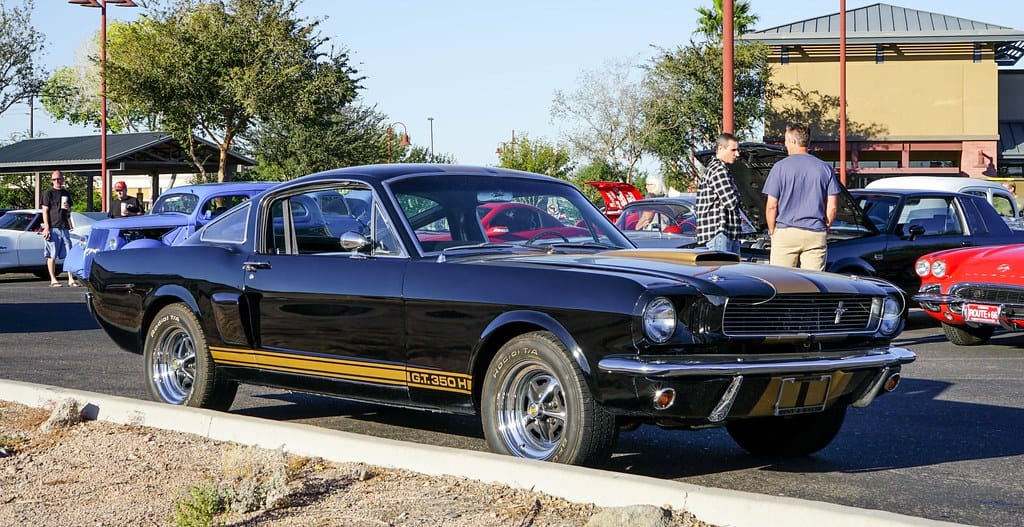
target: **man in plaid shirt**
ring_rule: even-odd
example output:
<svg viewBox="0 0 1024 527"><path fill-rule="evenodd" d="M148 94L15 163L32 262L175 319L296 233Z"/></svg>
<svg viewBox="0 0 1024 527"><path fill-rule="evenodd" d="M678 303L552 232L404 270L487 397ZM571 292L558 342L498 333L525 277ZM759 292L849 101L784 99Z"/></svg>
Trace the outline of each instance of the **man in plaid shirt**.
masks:
<svg viewBox="0 0 1024 527"><path fill-rule="evenodd" d="M741 233L740 198L738 190L729 174L728 165L734 164L740 154L738 140L732 134L724 133L717 138L715 157L711 159L698 183L697 204L697 243L702 244L711 249L739 254L740 249L739 237Z"/></svg>

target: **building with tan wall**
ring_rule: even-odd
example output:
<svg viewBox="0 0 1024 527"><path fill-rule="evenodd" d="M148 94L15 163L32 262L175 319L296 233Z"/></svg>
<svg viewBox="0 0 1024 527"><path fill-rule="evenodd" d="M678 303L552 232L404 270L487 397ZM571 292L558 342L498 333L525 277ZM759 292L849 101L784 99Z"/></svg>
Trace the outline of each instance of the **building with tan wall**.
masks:
<svg viewBox="0 0 1024 527"><path fill-rule="evenodd" d="M1006 122L1024 123L1024 103L1019 95L1002 95L1007 85L1024 86L1024 76L1011 75L1015 80L1003 80L1003 69L1016 64L1024 49L1024 31L976 21L881 3L846 11L847 186L857 188L878 177L915 174L958 175L985 178L1006 177L1013 165L1019 175L1024 156L1009 160L1003 155L1009 146L1000 136ZM765 124L765 141L781 141L786 121L806 121L811 127L813 153L839 167L839 13L835 13L746 34L741 39L761 41L771 49L772 79L778 90Z"/></svg>

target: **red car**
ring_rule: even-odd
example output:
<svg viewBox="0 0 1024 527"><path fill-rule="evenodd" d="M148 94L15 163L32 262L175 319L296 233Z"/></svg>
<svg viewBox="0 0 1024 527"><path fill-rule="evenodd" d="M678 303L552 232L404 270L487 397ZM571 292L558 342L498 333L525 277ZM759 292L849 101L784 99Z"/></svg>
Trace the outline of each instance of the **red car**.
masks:
<svg viewBox="0 0 1024 527"><path fill-rule="evenodd" d="M499 203L487 203L477 207L477 213L489 239L494 242L502 242L524 240L546 237L568 239L573 237L588 236L589 232L585 229L565 224L573 220L564 217L560 220L555 216L566 216L555 207L551 214L538 207L518 202L503 202Z"/></svg>
<svg viewBox="0 0 1024 527"><path fill-rule="evenodd" d="M602 196L605 206L603 210L606 216L613 222L617 221L620 215L627 204L644 198L639 190L631 184L611 181L590 181L585 183L599 190Z"/></svg>
<svg viewBox="0 0 1024 527"><path fill-rule="evenodd" d="M948 339L956 345L978 345L988 341L995 329L1024 330L1024 245L1006 245L945 250L924 255L916 261L915 270L922 280L919 292L913 297L926 313L940 321Z"/></svg>

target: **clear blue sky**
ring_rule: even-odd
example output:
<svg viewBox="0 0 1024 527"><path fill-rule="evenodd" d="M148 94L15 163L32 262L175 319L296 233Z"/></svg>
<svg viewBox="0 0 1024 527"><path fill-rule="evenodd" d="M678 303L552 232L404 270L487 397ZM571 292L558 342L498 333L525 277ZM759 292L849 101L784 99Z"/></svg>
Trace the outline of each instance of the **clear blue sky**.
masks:
<svg viewBox="0 0 1024 527"><path fill-rule="evenodd" d="M581 71L600 69L606 60L640 57L641 62L654 55L654 47L671 48L688 43L695 27L697 6L712 6L712 0L527 0L499 3L476 0L391 0L386 2L345 0L305 0L303 15L325 19L320 28L336 45L349 49L355 67L365 76L362 100L406 126L414 144L429 147L431 135L428 117L433 117L434 152L453 154L460 163L490 165L498 163L495 148L513 133L557 141L562 127L549 119L554 90L575 91ZM37 0L33 23L49 39L44 63L51 68L75 63L75 48L85 43L100 27L99 9L85 9L62 0ZM902 0L889 3L1024 30L1024 12L1005 0ZM839 2L796 0L751 0L753 10L759 17L757 30L839 11ZM96 131L52 122L42 109L35 110L35 134L56 137L90 134ZM19 105L0 116L0 138L29 128L28 105ZM130 20L139 16L141 9L109 7L108 19ZM847 10L877 2L847 0Z"/></svg>

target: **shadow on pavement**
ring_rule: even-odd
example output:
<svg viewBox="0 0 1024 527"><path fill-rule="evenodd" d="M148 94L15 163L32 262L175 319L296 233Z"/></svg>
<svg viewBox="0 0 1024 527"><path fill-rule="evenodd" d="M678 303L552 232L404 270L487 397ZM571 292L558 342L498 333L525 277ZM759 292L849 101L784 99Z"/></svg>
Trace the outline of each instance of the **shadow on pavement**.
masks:
<svg viewBox="0 0 1024 527"><path fill-rule="evenodd" d="M80 302L26 303L0 303L0 333L56 332L98 329L98 325L89 313L85 303Z"/></svg>

